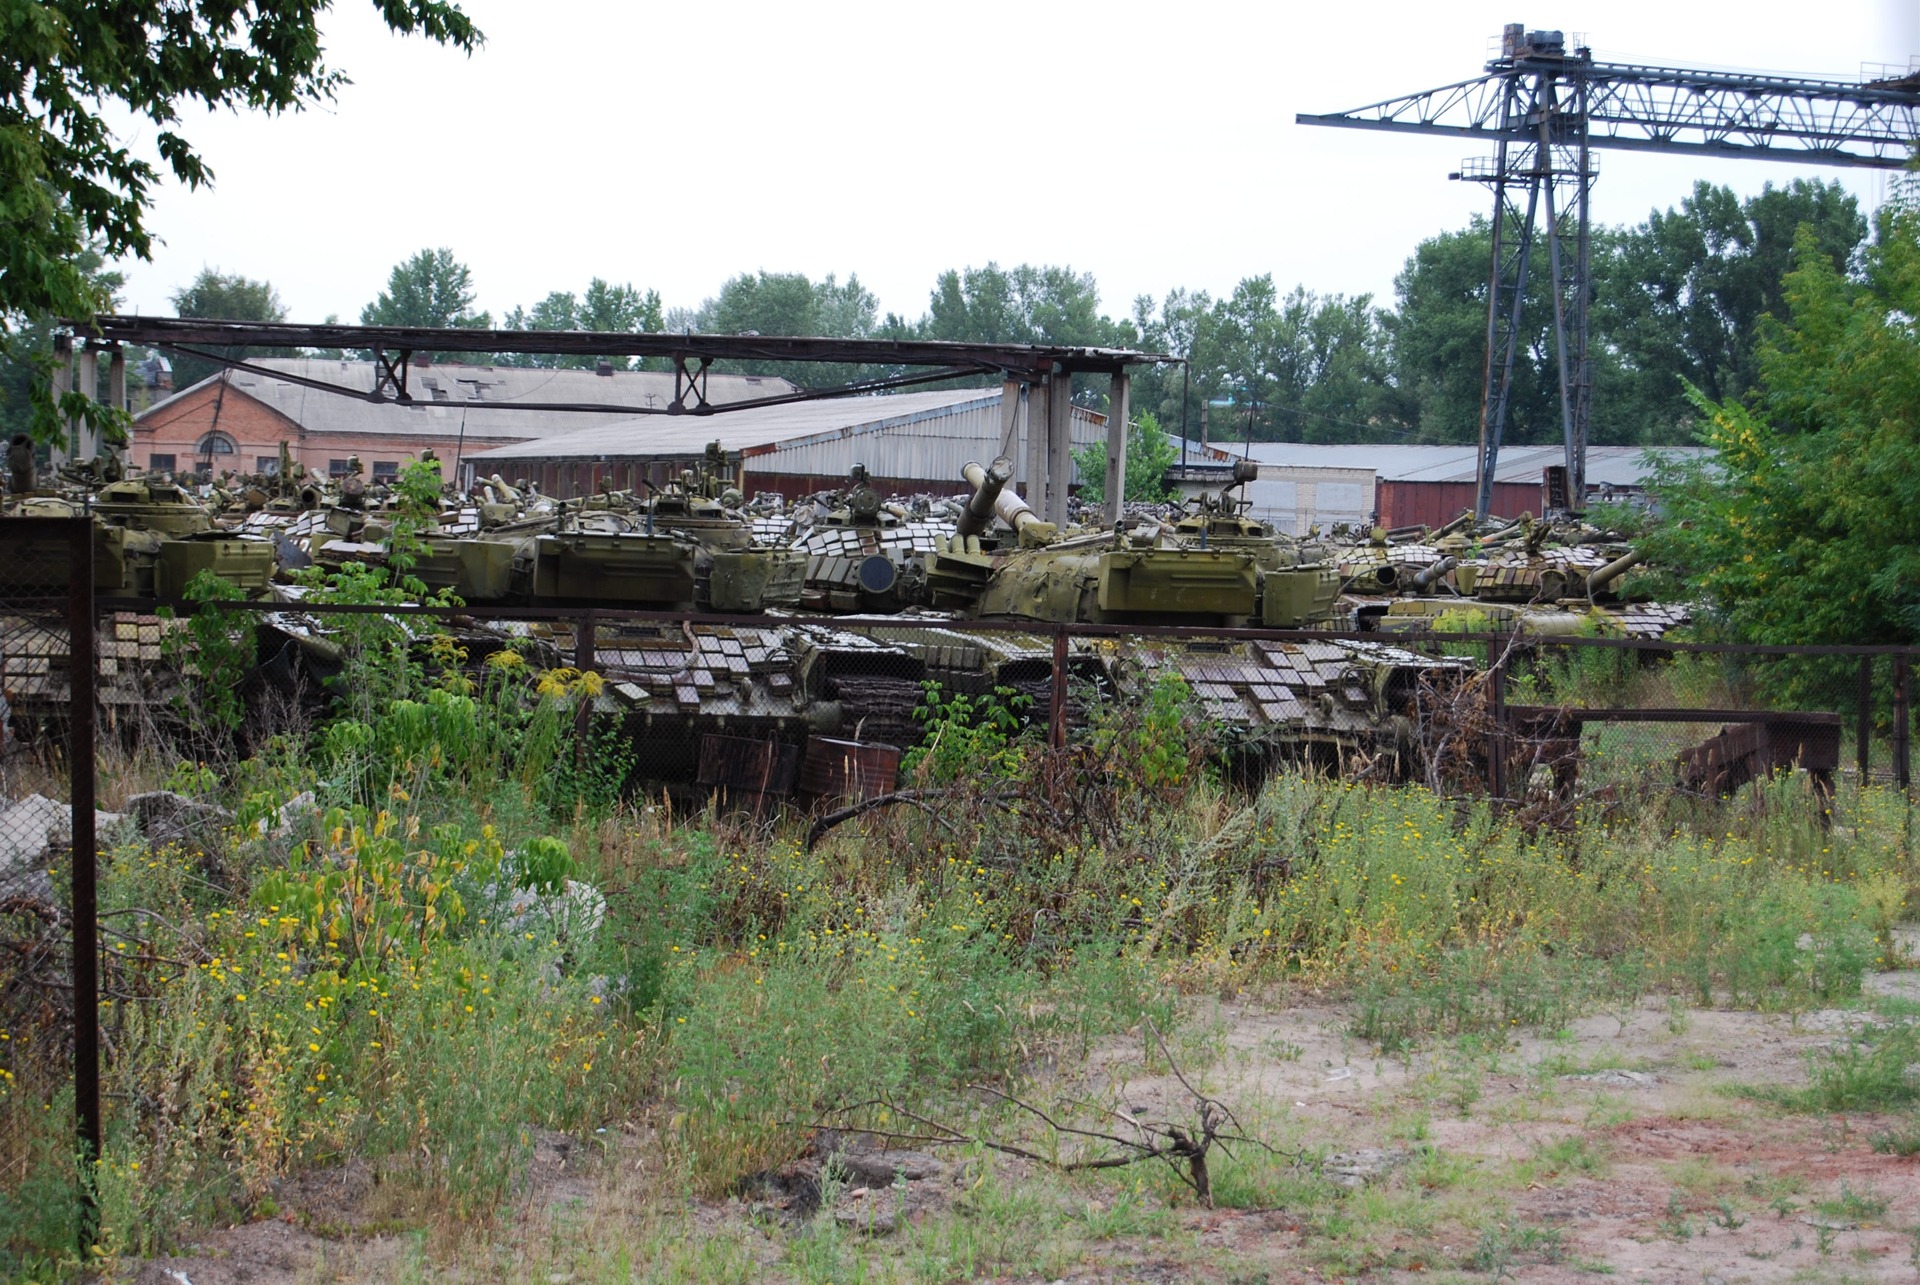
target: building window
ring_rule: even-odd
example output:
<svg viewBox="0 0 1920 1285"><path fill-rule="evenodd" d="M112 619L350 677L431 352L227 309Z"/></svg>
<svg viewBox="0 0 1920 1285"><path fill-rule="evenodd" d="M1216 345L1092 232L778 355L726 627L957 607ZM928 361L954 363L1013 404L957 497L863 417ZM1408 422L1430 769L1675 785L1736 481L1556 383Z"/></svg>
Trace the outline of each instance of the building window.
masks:
<svg viewBox="0 0 1920 1285"><path fill-rule="evenodd" d="M398 464L394 461L376 461L372 464L372 480L377 483L391 483L398 479Z"/></svg>
<svg viewBox="0 0 1920 1285"><path fill-rule="evenodd" d="M256 473L263 476L278 476L280 463L278 456L256 456Z"/></svg>
<svg viewBox="0 0 1920 1285"><path fill-rule="evenodd" d="M346 477L349 473L349 461L345 459L329 459L328 464L328 472L330 477L337 478Z"/></svg>
<svg viewBox="0 0 1920 1285"><path fill-rule="evenodd" d="M237 453L237 445L232 437L220 432L210 432L201 438L195 447L195 454L203 458L209 458L217 456L231 456Z"/></svg>
<svg viewBox="0 0 1920 1285"><path fill-rule="evenodd" d="M155 453L150 455L148 469L152 472L173 472L176 467L176 455L171 453Z"/></svg>

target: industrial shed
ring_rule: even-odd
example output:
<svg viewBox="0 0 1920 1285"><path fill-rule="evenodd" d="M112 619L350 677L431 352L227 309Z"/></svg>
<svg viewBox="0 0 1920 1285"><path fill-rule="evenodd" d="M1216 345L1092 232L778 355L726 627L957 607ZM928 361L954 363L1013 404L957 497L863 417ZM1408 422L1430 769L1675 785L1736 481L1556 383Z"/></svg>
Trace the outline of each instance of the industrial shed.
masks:
<svg viewBox="0 0 1920 1285"><path fill-rule="evenodd" d="M597 425L560 436L488 450L468 457L473 473L536 482L543 493L561 498L636 487L646 480L657 482L703 458L708 444L717 441L738 464L745 493L776 492L791 498L843 486L853 465L864 464L881 493L951 493L961 488L960 471L968 461L988 462L998 454L1020 459L1022 425L1017 419L1009 441L1002 387L996 387L851 397L740 410L709 415L650 416ZM1076 406L1072 409L1071 442L1076 449L1105 440L1105 415Z"/></svg>
<svg viewBox="0 0 1920 1285"><path fill-rule="evenodd" d="M1217 469L1246 453L1260 464L1260 479L1244 488L1255 516L1296 534L1336 525L1439 526L1474 506L1478 465L1477 446L1336 445L1259 442L1251 444L1227 443L1193 449L1185 491L1197 488ZM1494 515L1508 517L1544 511L1543 475L1546 468L1566 462L1563 446L1506 446L1498 457L1492 501ZM1588 501L1641 492L1647 475L1647 456L1674 458L1700 455L1700 448L1597 446L1587 449Z"/></svg>
<svg viewBox="0 0 1920 1285"><path fill-rule="evenodd" d="M429 448L449 464L465 454L514 442L548 439L594 424L631 421L637 409L667 406L675 394L675 376L670 372L539 368L416 361L409 380L410 403L371 400L379 378L373 362L316 358L256 358L244 369L228 369L199 381L137 415L129 454L140 467L169 473L270 472L277 468L280 443L288 444L293 461L316 473L341 473L355 455L375 477L388 477ZM799 390L786 379L710 373L705 395L716 403L789 395Z"/></svg>

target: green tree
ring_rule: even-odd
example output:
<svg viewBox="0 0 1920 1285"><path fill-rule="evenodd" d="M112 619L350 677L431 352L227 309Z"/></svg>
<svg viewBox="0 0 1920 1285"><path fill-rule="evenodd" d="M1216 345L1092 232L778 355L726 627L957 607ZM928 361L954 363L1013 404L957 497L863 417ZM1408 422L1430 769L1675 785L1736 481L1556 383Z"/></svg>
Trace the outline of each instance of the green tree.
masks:
<svg viewBox="0 0 1920 1285"><path fill-rule="evenodd" d="M1166 484L1165 475L1178 461L1178 451L1153 414L1145 412L1128 427L1124 499L1132 502L1161 503L1175 498L1175 492ZM1106 442L1100 441L1072 451L1081 482L1080 497L1091 504L1104 504L1107 455Z"/></svg>
<svg viewBox="0 0 1920 1285"><path fill-rule="evenodd" d="M1130 342L1136 337L1125 321L1117 323L1100 313L1097 281L1091 273L1076 273L1069 267L1022 264L1008 271L991 262L984 267L944 272L936 282L927 312L917 327L921 339L960 342L1111 346Z"/></svg>
<svg viewBox="0 0 1920 1285"><path fill-rule="evenodd" d="M756 274L741 274L726 281L718 295L705 301L693 319L693 329L713 334L866 339L874 336L878 323L878 299L852 273L842 284L833 273L816 283L801 273L769 273L763 270ZM786 378L804 386L829 386L887 373L855 366L814 363L761 361L726 363L727 368L742 373Z"/></svg>
<svg viewBox="0 0 1920 1285"><path fill-rule="evenodd" d="M214 268L204 266L193 282L170 295L178 316L184 318L274 322L286 320L285 308L269 282L252 280L238 274L225 274ZM183 389L223 368L219 363L182 354L173 359L175 388ZM232 349L227 350L228 357L294 355L294 349Z"/></svg>
<svg viewBox="0 0 1920 1285"><path fill-rule="evenodd" d="M1836 182L1796 180L1782 188L1767 184L1760 194L1741 201L1732 190L1700 182L1678 208L1653 212L1644 224L1616 236L1605 282L1595 299L1595 329L1615 348L1639 388L1627 393L1641 403L1641 414L1675 439L1696 414L1685 390L1690 384L1715 402L1742 397L1758 379L1760 318L1785 313L1785 276L1792 269L1798 229L1809 228L1815 249L1837 270L1844 270L1859 250L1868 229L1853 196Z"/></svg>
<svg viewBox="0 0 1920 1285"><path fill-rule="evenodd" d="M1213 322L1214 302L1209 292L1176 288L1157 303L1150 295L1135 299L1132 322L1144 350L1183 359L1187 366L1149 366L1134 374L1133 397L1136 406L1155 412L1160 423L1181 427L1182 434L1197 436L1197 421L1185 418L1221 391L1225 382L1224 361Z"/></svg>
<svg viewBox="0 0 1920 1285"><path fill-rule="evenodd" d="M1491 223L1476 214L1466 229L1444 232L1421 243L1395 280L1397 308L1388 320L1394 378L1409 407L1419 442L1464 443L1478 440L1483 399L1491 242ZM1552 346L1549 271L1543 246L1529 264L1528 287L1522 310L1522 340L1517 351L1505 441L1517 443L1555 440L1560 434L1556 368Z"/></svg>
<svg viewBox="0 0 1920 1285"><path fill-rule="evenodd" d="M362 325L438 328L489 328L492 322L489 313L472 311L476 296L469 268L455 259L449 247L422 250L392 268L387 289L361 310L360 319Z"/></svg>
<svg viewBox="0 0 1920 1285"><path fill-rule="evenodd" d="M517 306L502 321L503 330L540 331L578 330L620 333L658 333L666 328L661 301L657 291L640 292L630 284L616 285L595 276L582 297L569 292L551 292L530 310ZM500 364L544 368L594 368L601 355L501 354ZM632 369L644 365L627 356L605 355L616 369Z"/></svg>
<svg viewBox="0 0 1920 1285"><path fill-rule="evenodd" d="M1206 292L1172 291L1158 307L1150 297L1136 300L1135 315L1140 341L1147 349L1189 358L1189 387L1176 367L1143 373L1135 393L1139 403L1178 423L1184 395L1195 407L1210 404L1217 409L1212 435L1220 440L1251 434L1259 440L1355 441L1404 436L1407 430L1392 380L1387 328L1370 296L1318 295L1299 286L1281 297L1270 274L1243 279L1228 298L1214 301Z"/></svg>
<svg viewBox="0 0 1920 1285"><path fill-rule="evenodd" d="M1842 273L1818 227L1802 223L1784 288L1784 320L1768 325L1757 349L1758 384L1746 401L1698 398L1710 463L1667 469L1655 486L1666 512L1650 546L1710 608L1710 625L1734 639L1761 643L1910 644L1920 640L1920 345L1914 341L1913 318L1920 315L1920 210L1909 191L1883 209L1859 279Z"/></svg>
<svg viewBox="0 0 1920 1285"><path fill-rule="evenodd" d="M1065 266L1021 264L1009 270L990 261L985 267L942 272L931 293L927 312L914 324L889 316L889 332L904 338L952 342L1133 347L1139 336L1130 319L1113 320L1100 311L1098 286L1094 276ZM1081 406L1103 406L1109 388L1104 377L1078 377L1073 397Z"/></svg>
<svg viewBox="0 0 1920 1285"><path fill-rule="evenodd" d="M52 351L56 319L50 313L32 316L18 326L0 347L0 439L11 441L13 434L24 433L46 439L39 417L43 404L48 402L49 371L43 358ZM111 302L116 301L123 282L122 274L105 270L98 251L84 251L76 264L90 280L90 286ZM138 354L129 354L130 364L139 360ZM103 361L100 372L104 378L107 369ZM104 389L95 395L104 396Z"/></svg>
<svg viewBox="0 0 1920 1285"><path fill-rule="evenodd" d="M152 235L145 223L160 169L120 141L127 131L110 118L129 115L151 131L160 166L189 188L208 183L213 173L180 128L182 103L281 112L332 99L346 77L324 65L319 20L328 0L200 0L192 5L172 0L0 0L0 269L0 339L13 360L45 365L50 354L26 346L22 327L59 317L86 319L110 304L111 293L85 264L87 255L150 258ZM447 0L375 0L388 26L472 51L482 38L464 13ZM35 391L35 428L45 437L58 433L58 418L49 398Z"/></svg>

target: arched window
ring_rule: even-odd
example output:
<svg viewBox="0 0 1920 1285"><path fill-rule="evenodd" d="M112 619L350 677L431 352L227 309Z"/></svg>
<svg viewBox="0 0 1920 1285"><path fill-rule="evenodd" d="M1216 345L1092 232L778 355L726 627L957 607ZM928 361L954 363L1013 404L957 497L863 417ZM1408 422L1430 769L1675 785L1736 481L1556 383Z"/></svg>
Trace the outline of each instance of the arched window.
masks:
<svg viewBox="0 0 1920 1285"><path fill-rule="evenodd" d="M199 441L196 447L196 455L201 457L230 456L237 453L237 445L234 439L224 433L215 431L204 435Z"/></svg>

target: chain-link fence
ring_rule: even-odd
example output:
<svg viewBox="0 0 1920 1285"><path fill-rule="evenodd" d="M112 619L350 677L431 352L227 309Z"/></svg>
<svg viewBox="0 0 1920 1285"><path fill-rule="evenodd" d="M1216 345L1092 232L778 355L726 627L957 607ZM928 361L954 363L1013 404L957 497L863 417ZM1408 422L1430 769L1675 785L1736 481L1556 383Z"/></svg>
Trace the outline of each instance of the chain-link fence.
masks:
<svg viewBox="0 0 1920 1285"><path fill-rule="evenodd" d="M88 519L22 518L0 522L0 727L0 1185L22 1191L29 1178L63 1172L80 1181L72 1161L99 1152L98 1029L92 1020L75 1022L76 1011L91 1016L96 991L94 774L96 641L92 623L93 526Z"/></svg>

